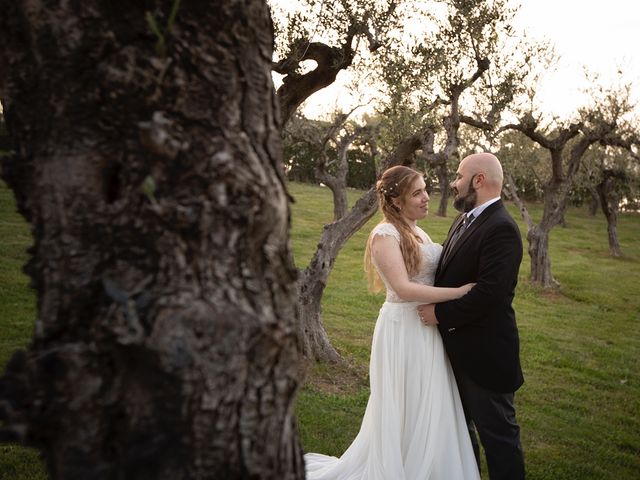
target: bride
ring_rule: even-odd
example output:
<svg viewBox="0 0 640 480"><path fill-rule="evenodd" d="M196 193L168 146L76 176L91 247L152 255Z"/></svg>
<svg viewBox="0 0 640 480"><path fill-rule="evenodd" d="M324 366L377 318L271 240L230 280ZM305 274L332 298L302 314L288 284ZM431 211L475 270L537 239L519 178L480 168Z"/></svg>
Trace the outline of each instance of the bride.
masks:
<svg viewBox="0 0 640 480"><path fill-rule="evenodd" d="M386 287L386 300L381 309L374 330L370 364L370 396L358 435L340 458L314 453L305 454L307 480L463 480L480 478L454 376L437 328L422 325L415 307L422 303L437 303L461 297L474 285L470 284L457 288L438 288L432 286L441 250L415 222L427 215L428 196L423 177L419 172L404 166L395 166L385 171L377 185L378 200L385 219L370 233L365 254L365 269L369 276L369 287L376 292Z"/></svg>

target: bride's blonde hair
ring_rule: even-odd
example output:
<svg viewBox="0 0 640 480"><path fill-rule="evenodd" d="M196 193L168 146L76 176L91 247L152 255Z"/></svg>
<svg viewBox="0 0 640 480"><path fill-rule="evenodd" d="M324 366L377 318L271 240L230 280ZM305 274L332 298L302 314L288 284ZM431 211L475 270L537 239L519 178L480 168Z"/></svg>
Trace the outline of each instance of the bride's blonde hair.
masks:
<svg viewBox="0 0 640 480"><path fill-rule="evenodd" d="M402 206L415 180L422 177L421 173L408 167L399 165L390 168L385 171L377 182L376 187L379 205L384 217L383 221L394 225L400 234L400 248L407 271L410 277L418 273L421 260L419 252L420 237L413 231L403 218L401 214L401 209L394 204L394 199L399 198ZM377 271L372 262L371 246L374 235L370 235L366 245L364 260L364 269L367 275L369 290L373 292L379 292L384 289L384 285Z"/></svg>

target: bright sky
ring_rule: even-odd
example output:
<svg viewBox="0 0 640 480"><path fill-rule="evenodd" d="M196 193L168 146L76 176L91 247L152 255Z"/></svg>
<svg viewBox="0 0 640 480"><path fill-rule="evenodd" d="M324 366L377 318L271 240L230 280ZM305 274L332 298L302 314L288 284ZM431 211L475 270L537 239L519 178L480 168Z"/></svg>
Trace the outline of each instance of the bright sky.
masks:
<svg viewBox="0 0 640 480"><path fill-rule="evenodd" d="M634 100L640 101L640 55L639 51L640 19L640 1L633 0L522 0L522 6L516 18L515 26L526 30L528 34L536 38L550 40L561 58L557 70L549 74L542 84L538 94L545 110L553 110L559 115L572 113L579 104L584 103L580 88L586 85L583 66L600 75L604 84L613 82L618 68L622 69L625 78L633 83Z"/></svg>
<svg viewBox="0 0 640 480"><path fill-rule="evenodd" d="M586 86L583 67L600 74L603 83L613 83L618 67L622 68L625 78L632 82L633 99L640 103L640 0L521 0L521 7L514 23L518 30L524 29L529 37L550 40L560 58L557 68L546 76L537 94L543 110L553 112L561 117L569 115L586 102L580 90ZM331 109L337 104L346 108L352 103L345 91L342 82L349 75L342 71L335 84L309 98L304 111L307 116L315 117Z"/></svg>

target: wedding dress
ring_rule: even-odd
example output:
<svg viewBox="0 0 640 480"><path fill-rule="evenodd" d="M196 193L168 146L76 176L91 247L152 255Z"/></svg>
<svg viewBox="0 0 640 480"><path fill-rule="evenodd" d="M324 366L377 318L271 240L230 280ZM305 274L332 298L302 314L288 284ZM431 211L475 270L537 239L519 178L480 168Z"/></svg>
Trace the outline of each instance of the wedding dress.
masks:
<svg viewBox="0 0 640 480"><path fill-rule="evenodd" d="M349 447L340 458L314 453L305 454L307 480L479 480L479 475L453 373L437 327L423 326L415 308L421 302L404 302L390 287L382 275L387 291L386 300L381 309L374 330L370 363L370 395L359 433ZM412 278L413 282L432 285L442 247L429 241L420 245L422 261L419 273ZM371 235L393 236L399 241L399 233L392 224L382 223L375 227Z"/></svg>

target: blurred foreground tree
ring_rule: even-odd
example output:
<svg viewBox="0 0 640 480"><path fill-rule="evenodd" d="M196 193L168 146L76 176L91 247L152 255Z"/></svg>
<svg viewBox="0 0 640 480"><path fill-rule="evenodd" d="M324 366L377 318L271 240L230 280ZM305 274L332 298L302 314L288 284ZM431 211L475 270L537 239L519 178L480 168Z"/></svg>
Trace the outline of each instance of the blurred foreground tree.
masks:
<svg viewBox="0 0 640 480"><path fill-rule="evenodd" d="M0 383L1 439L24 442L42 449L51 478L132 479L295 479L304 477L301 447L296 434L293 407L298 378L295 272L288 241L289 211L282 169L280 129L271 74L272 24L266 4L259 0L212 3L186 0L133 3L95 1L30 3L0 0L0 93L16 154L2 159L2 175L16 195L19 210L30 223L35 240L26 269L37 294L38 310L33 341L28 350L14 354Z"/></svg>

